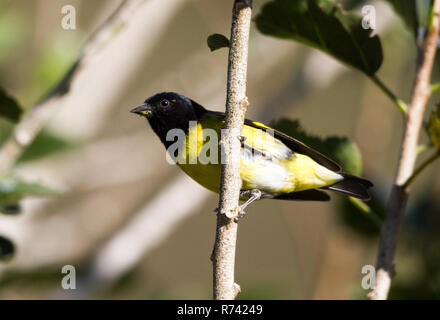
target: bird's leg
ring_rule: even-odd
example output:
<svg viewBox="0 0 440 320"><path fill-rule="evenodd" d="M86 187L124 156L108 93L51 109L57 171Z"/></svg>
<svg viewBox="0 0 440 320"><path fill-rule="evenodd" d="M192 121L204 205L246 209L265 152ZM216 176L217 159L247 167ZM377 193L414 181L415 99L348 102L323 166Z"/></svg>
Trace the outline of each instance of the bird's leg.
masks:
<svg viewBox="0 0 440 320"><path fill-rule="evenodd" d="M239 206L238 211L238 218L241 218L245 216L245 212L244 209L250 204L255 201L260 199L262 194L262 192L258 189L252 189L244 192L251 194L248 200L246 202Z"/></svg>

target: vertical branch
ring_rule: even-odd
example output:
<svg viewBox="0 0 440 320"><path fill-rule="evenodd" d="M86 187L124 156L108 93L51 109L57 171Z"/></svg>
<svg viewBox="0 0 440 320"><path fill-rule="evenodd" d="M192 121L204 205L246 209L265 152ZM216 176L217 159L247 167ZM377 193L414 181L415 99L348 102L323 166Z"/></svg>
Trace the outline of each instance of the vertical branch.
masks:
<svg viewBox="0 0 440 320"><path fill-rule="evenodd" d="M425 108L428 101L432 93L431 89L430 80L435 57L440 26L440 0L434 0L432 4L431 13L433 13L423 47L420 53L420 63L417 69L415 84L411 101L410 106L406 115L406 119L403 140L401 144L401 152L396 176L395 180L388 203L386 219L382 228L381 238L378 256L376 282L376 288L369 295L369 299L386 299L389 291L394 270L394 259L401 219L403 215L409 194L409 189L406 183L413 173L417 155L417 145Z"/></svg>
<svg viewBox="0 0 440 320"><path fill-rule="evenodd" d="M221 146L224 153L224 163L222 158L222 169L220 194L216 233L213 255L213 272L214 300L234 299L241 289L234 281L235 251L238 226L236 220L241 185L240 172L240 145L239 138L241 134L246 110L248 105L246 94L246 83L248 48L252 0L234 0L228 64L228 69L225 130L221 138Z"/></svg>

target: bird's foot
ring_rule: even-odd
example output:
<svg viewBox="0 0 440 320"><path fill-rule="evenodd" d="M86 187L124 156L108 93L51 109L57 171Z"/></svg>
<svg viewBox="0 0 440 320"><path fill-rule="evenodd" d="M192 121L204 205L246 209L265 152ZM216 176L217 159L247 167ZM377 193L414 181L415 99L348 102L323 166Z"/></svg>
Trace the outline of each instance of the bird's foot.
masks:
<svg viewBox="0 0 440 320"><path fill-rule="evenodd" d="M244 196L248 195L249 197L249 199L244 203L238 207L238 213L236 218L237 220L235 221L237 221L245 216L245 208L253 202L260 199L262 194L262 192L258 189L251 189L253 190L248 190L241 192L241 195Z"/></svg>
<svg viewBox="0 0 440 320"><path fill-rule="evenodd" d="M237 208L237 213L233 220L238 223L238 220L244 217L246 213L245 212L245 208L253 202L260 199L262 195L261 191L257 189L251 189L253 190L249 190L241 191L240 196L243 197L249 196L248 200ZM215 208L214 210L217 214L221 212L219 208ZM228 215L226 215L230 218L233 218Z"/></svg>
<svg viewBox="0 0 440 320"><path fill-rule="evenodd" d="M246 206L243 205L245 204L238 206L238 213L235 219L235 222L237 222L241 219L244 218L244 217L246 214L245 210L244 210Z"/></svg>

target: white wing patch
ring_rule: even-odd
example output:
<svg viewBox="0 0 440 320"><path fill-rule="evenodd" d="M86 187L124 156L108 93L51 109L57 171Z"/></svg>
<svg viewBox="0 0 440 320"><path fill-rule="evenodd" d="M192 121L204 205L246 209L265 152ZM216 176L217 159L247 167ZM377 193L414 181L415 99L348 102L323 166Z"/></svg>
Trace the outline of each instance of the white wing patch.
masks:
<svg viewBox="0 0 440 320"><path fill-rule="evenodd" d="M270 160L260 155L252 155L242 150L241 165L241 176L243 184L242 189L259 189L266 192L277 193L282 189L289 188L294 189L294 184L290 177L289 173L286 168L279 163L277 159Z"/></svg>

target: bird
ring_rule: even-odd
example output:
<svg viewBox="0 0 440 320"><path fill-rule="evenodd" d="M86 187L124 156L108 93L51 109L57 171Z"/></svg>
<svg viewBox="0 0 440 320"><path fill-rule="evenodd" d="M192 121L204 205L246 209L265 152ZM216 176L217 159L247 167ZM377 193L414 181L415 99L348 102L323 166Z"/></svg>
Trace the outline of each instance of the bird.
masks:
<svg viewBox="0 0 440 320"><path fill-rule="evenodd" d="M295 138L273 129L259 122L245 119L241 135L237 137L241 142L240 159L240 175L241 181L240 200L245 202L238 207L239 217L244 216L246 207L255 200L266 199L315 201L329 201L330 197L327 191L334 191L366 201L370 199L368 189L374 186L369 180L343 172L339 164ZM152 129L165 147L169 156L185 173L202 186L219 194L221 177L221 160L220 135L225 123L225 113L210 111L195 101L181 94L173 92L162 92L153 95L145 100L143 104L129 111L149 120L148 121ZM211 148L206 151L208 144Z"/></svg>

